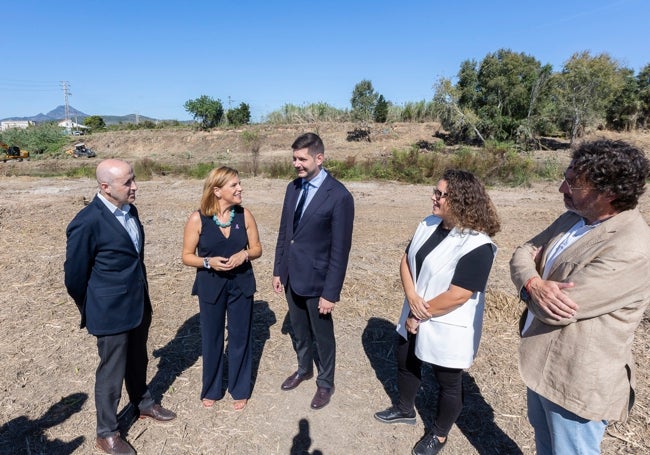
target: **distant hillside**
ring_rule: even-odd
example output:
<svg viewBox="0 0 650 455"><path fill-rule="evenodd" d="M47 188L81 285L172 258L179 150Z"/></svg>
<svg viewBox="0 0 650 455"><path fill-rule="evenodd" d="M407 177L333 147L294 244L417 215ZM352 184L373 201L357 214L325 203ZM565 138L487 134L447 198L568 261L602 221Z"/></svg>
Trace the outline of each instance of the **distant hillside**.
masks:
<svg viewBox="0 0 650 455"><path fill-rule="evenodd" d="M40 113L36 115L27 117L11 117L0 120L4 121L12 120L25 121L32 121L36 123L53 122L57 122L65 120L65 106L60 105L46 114ZM153 118L145 116L133 114L130 114L121 116L105 115L100 115L108 126L109 125L124 123L137 123L145 121L150 121L157 122L157 120ZM69 105L69 113L70 119L78 123L83 123L84 119L90 116L90 115L80 111Z"/></svg>

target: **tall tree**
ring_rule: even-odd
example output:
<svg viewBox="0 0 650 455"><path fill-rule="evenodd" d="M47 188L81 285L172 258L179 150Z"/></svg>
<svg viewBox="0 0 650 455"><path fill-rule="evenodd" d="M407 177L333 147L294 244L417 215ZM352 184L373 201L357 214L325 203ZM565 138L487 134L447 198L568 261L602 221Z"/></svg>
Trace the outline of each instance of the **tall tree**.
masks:
<svg viewBox="0 0 650 455"><path fill-rule="evenodd" d="M587 127L594 127L605 122L606 112L608 106L624 84L623 72L619 68L619 64L606 53L592 57L589 52L584 51L575 54L565 63L562 70L557 76L557 91L558 111L564 121L572 142L583 133Z"/></svg>
<svg viewBox="0 0 650 455"><path fill-rule="evenodd" d="M475 109L478 95L479 87L477 63L475 60L466 60L461 63L461 66L458 75L458 81L456 85L456 88L458 92L458 105L463 108Z"/></svg>
<svg viewBox="0 0 650 455"><path fill-rule="evenodd" d="M621 88L613 98L611 103L607 107L606 117L607 121L607 127L620 131L630 131L636 128L637 123L642 111L642 103L639 96L639 90L637 78L635 78L633 70L628 68L622 68L619 73L623 79L623 84Z"/></svg>
<svg viewBox="0 0 650 455"><path fill-rule="evenodd" d="M378 98L373 113L374 121L378 123L384 123L387 121L389 104L381 94Z"/></svg>
<svg viewBox="0 0 650 455"><path fill-rule="evenodd" d="M187 112L193 115L194 119L200 121L201 128L206 129L214 127L218 125L222 119L224 112L223 105L219 99L215 100L206 95L203 95L196 99L186 101L184 107Z"/></svg>
<svg viewBox="0 0 650 455"><path fill-rule="evenodd" d="M643 128L650 126L650 64L647 64L637 75L638 94L641 106L641 114L639 120L639 125Z"/></svg>
<svg viewBox="0 0 650 455"><path fill-rule="evenodd" d="M355 120L368 121L373 118L373 112L378 99L378 95L375 91L370 80L363 80L355 85L351 99L352 115Z"/></svg>
<svg viewBox="0 0 650 455"><path fill-rule="evenodd" d="M440 78L434 86L433 111L443 127L452 137L456 141L470 141L477 137L483 143L486 141L477 127L479 120L474 111L468 107L462 107L459 102L460 96L459 89L453 85L449 79L445 78Z"/></svg>
<svg viewBox="0 0 650 455"><path fill-rule="evenodd" d="M482 61L479 67L477 77L477 92L473 106L475 110L481 119L481 129L484 135L498 139L509 139L515 136L522 121L531 115L533 96L536 92L535 101L540 102L539 96L542 92L534 90L535 85L539 84L541 76L550 71L550 66L546 69L534 57L521 53L516 53L508 49L501 49L496 52L487 55ZM471 76L471 66L466 64L465 71ZM466 87L464 93L467 98L469 92Z"/></svg>

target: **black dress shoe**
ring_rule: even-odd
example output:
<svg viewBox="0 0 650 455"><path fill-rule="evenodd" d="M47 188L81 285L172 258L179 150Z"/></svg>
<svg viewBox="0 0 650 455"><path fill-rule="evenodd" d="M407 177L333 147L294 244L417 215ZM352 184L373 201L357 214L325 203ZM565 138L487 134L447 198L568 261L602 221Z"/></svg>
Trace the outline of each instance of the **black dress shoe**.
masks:
<svg viewBox="0 0 650 455"><path fill-rule="evenodd" d="M447 439L442 443L438 438L433 432L429 432L415 445L412 451L412 455L435 455L439 453L443 448L447 441Z"/></svg>
<svg viewBox="0 0 650 455"><path fill-rule="evenodd" d="M119 432L116 433L105 438L97 437L96 442L96 448L108 454L113 455L135 455L136 453L134 449L122 438Z"/></svg>
<svg viewBox="0 0 650 455"><path fill-rule="evenodd" d="M176 418L176 414L174 412L164 408L158 404L154 404L153 406L147 409L140 409L140 419L147 418L151 418L159 422L167 422L172 420Z"/></svg>
<svg viewBox="0 0 650 455"><path fill-rule="evenodd" d="M413 425L416 423L416 414L414 409L409 412L403 412L399 410L395 405L385 410L375 413L374 417L381 422L390 424L395 423L403 423Z"/></svg>
<svg viewBox="0 0 650 455"><path fill-rule="evenodd" d="M311 408L316 410L325 407L330 401L331 397L334 393L334 387L330 388L322 387L319 386L312 400L311 404Z"/></svg>
<svg viewBox="0 0 650 455"><path fill-rule="evenodd" d="M281 389L286 391L291 390L297 387L300 383L313 377L313 372L307 373L302 374L296 371L283 382L281 386Z"/></svg>

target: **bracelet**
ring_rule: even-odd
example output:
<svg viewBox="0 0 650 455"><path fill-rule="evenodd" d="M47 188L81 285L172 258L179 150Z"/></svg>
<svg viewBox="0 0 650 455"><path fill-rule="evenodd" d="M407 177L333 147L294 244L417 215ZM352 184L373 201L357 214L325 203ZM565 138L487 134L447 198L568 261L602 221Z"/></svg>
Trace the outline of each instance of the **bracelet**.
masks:
<svg viewBox="0 0 650 455"><path fill-rule="evenodd" d="M249 262L249 255L246 249L244 250L243 251L246 257L245 258L245 262Z"/></svg>

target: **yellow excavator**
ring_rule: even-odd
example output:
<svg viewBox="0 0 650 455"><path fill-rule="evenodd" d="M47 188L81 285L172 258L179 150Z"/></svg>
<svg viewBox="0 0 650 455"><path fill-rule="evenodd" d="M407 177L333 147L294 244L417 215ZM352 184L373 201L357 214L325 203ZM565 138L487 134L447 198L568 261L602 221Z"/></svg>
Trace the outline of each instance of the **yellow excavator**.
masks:
<svg viewBox="0 0 650 455"><path fill-rule="evenodd" d="M29 160L30 155L28 151L21 149L16 146L10 146L4 142L0 142L0 161L5 162L11 160L23 161L23 159Z"/></svg>

